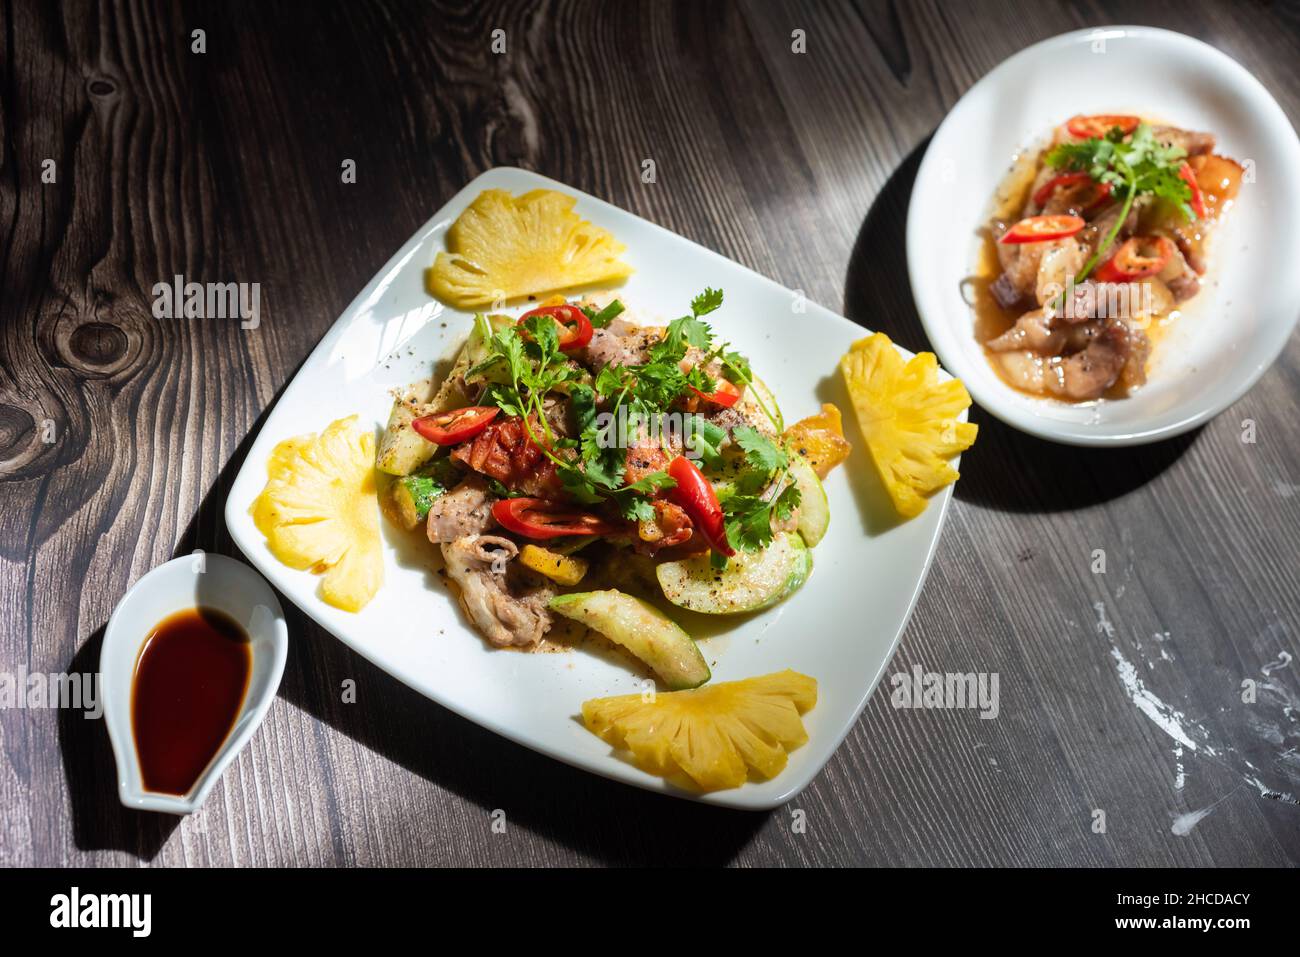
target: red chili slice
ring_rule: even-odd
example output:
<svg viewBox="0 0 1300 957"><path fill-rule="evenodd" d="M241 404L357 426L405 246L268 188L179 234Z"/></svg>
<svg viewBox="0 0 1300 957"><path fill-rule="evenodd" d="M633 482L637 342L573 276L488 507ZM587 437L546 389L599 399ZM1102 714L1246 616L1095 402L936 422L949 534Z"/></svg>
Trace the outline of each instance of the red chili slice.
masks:
<svg viewBox="0 0 1300 957"><path fill-rule="evenodd" d="M563 351L570 351L578 349L588 344L593 337L593 328L586 314L579 307L569 304L541 307L524 313L517 322L521 325L533 316L548 316L563 327L559 337L559 348Z"/></svg>
<svg viewBox="0 0 1300 957"><path fill-rule="evenodd" d="M1100 206L1109 198L1112 188L1110 183L1097 182L1086 172L1074 172L1056 175L1036 191L1032 197L1034 204L1041 208L1045 205L1057 188L1075 189L1091 184L1094 189L1086 192L1079 190L1083 194L1076 206L1086 212L1090 211Z"/></svg>
<svg viewBox="0 0 1300 957"><path fill-rule="evenodd" d="M1078 115L1070 119L1067 124L1067 130L1073 136L1080 139L1103 138L1113 129L1117 127L1126 135L1132 133L1141 122L1140 117L1129 115L1100 114L1088 116Z"/></svg>
<svg viewBox="0 0 1300 957"><path fill-rule="evenodd" d="M500 411L497 406L474 406L414 419L412 425L416 432L429 441L442 446L456 445L481 433Z"/></svg>
<svg viewBox="0 0 1300 957"><path fill-rule="evenodd" d="M724 379L716 379L713 393L706 393L692 386L688 386L692 392L703 399L724 408L728 408L735 405L740 398L740 391L733 383Z"/></svg>
<svg viewBox="0 0 1300 957"><path fill-rule="evenodd" d="M1203 192L1191 167L1185 161L1181 166L1179 172L1180 177L1186 182L1191 191L1191 207L1197 218L1206 219L1206 209Z"/></svg>
<svg viewBox="0 0 1300 957"><path fill-rule="evenodd" d="M727 540L724 515L712 485L689 460L679 455L668 465L667 473L677 483L667 494L670 501L683 508L713 549L727 556L732 556L736 553Z"/></svg>
<svg viewBox="0 0 1300 957"><path fill-rule="evenodd" d="M1163 236L1142 236L1128 239L1116 251L1114 255L1097 270L1095 277L1099 282L1131 282L1151 277L1161 272L1172 258L1175 248L1171 240Z"/></svg>
<svg viewBox="0 0 1300 957"><path fill-rule="evenodd" d="M492 510L494 518L509 531L528 538L545 539L568 536L606 535L618 531L616 526L593 514L575 511L559 504L536 498L519 497L499 500L494 504Z"/></svg>
<svg viewBox="0 0 1300 957"><path fill-rule="evenodd" d="M1074 215L1042 215L1025 218L1019 221L1000 238L999 242L1005 244L1019 244L1049 241L1067 237L1075 234L1082 230L1086 224L1082 218Z"/></svg>

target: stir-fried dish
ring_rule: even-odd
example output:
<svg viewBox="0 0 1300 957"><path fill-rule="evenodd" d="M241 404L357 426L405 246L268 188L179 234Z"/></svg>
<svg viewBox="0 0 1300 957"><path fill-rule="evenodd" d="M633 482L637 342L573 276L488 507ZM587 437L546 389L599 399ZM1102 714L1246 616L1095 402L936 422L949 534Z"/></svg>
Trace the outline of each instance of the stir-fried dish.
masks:
<svg viewBox="0 0 1300 957"><path fill-rule="evenodd" d="M996 196L977 298L977 332L995 369L1011 385L1026 392L1076 402L1123 396L1144 383L1153 342L1201 287L1209 239L1237 193L1244 168L1235 161L1215 153L1215 136L1146 122L1135 115L1076 116L1055 130L1047 147L1022 154Z"/></svg>
<svg viewBox="0 0 1300 957"><path fill-rule="evenodd" d="M812 568L809 547L819 541L830 519L816 466L787 440L778 405L741 354L715 336L705 317L722 305L722 292L708 289L692 302L688 313L661 327L635 323L621 301L608 296L572 301L557 297L519 317L480 315L453 368L432 396L419 396L420 384L400 399L377 456L380 468L399 477L391 487L392 512L410 527L425 527L473 625L494 645L534 648L561 615L592 623L592 605L614 617L598 630L631 648L634 631L649 628L646 609L603 592L584 592L582 600L559 601L560 593L588 580L608 581L610 567L637 570L673 604L708 613L743 612L773 604L800 587ZM658 644L672 649L672 662L653 655L647 663L674 686L698 685L709 675L692 641Z"/></svg>
<svg viewBox="0 0 1300 957"><path fill-rule="evenodd" d="M492 647L534 650L554 643L562 620L569 620L621 647L670 690L591 699L581 705L584 726L649 772L694 790L728 788L781 773L789 752L807 740L802 717L817 701L817 680L789 669L715 684L701 649L669 613L744 614L782 602L805 584L831 516L822 480L850 454L838 407L829 405L786 428L778 403L744 355L715 333L709 317L724 305L722 291L705 289L681 316L663 325L639 323L612 293L568 299L557 291L621 280L631 272L613 235L576 214L574 198L548 189L514 195L492 188L481 193L457 218L427 278L431 292L453 308L470 311L498 299L533 303L518 316L477 314L447 374L398 390L380 444L355 415L279 442L267 461L267 485L249 508L272 553L288 566L321 575L320 598L338 608L359 613L384 587L384 559L376 507L439 553L443 573L469 621ZM942 379L933 353L903 358L887 336L877 333L855 342L839 363L866 454L897 514L911 519L959 476L950 461L973 443L977 426L960 420L971 399L958 380Z"/></svg>

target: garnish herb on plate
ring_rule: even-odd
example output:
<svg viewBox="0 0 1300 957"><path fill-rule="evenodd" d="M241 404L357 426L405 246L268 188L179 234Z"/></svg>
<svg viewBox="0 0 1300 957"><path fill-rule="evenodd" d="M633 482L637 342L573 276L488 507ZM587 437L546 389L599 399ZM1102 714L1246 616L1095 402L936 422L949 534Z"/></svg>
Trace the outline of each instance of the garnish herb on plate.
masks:
<svg viewBox="0 0 1300 957"><path fill-rule="evenodd" d="M1195 194L1184 171L1186 151L1178 146L1166 146L1156 140L1149 124L1140 122L1132 129L1130 138L1124 126L1114 126L1103 136L1093 136L1081 142L1063 142L1052 148L1046 155L1047 164L1058 169L1087 172L1094 181L1111 186L1111 195L1123 197L1119 216L1096 250L1086 262L1076 282L1086 279L1105 257L1113 244L1137 197L1147 194L1168 201L1180 209L1189 221L1199 216L1194 208Z"/></svg>
<svg viewBox="0 0 1300 957"><path fill-rule="evenodd" d="M469 371L471 378L503 367L506 380L490 383L481 401L523 421L529 438L554 463L566 491L576 502L590 505L608 501L629 522L654 519L653 497L678 485L667 469L625 481L627 455L598 424L597 403L633 435L690 393L723 408L735 404L740 388L754 383L750 362L724 342L717 341L705 317L722 306L722 290L707 288L691 302L690 313L670 321L661 339L649 346L645 362L631 366L605 365L590 382L563 352L567 344L560 331L580 325L573 313L579 311L592 328L603 328L624 309L617 299L598 311L591 307L552 307L530 311L517 324L494 333L485 316L475 318L489 355ZM788 520L799 503L799 492L789 475L789 458L782 444L747 426L733 429L733 438L746 455L734 492L721 505L723 534L715 535L714 562L724 567L730 545L749 551L761 550L772 540L771 522ZM686 444L706 468L717 463L728 433L699 414L686 415ZM551 391L567 392L578 427L576 439L554 436L543 410L544 397ZM753 398L778 434L784 430L781 419L756 389ZM714 524L713 507L707 504L689 508L706 527ZM700 356L685 372L681 366L693 348ZM715 379L707 370L716 361L727 378Z"/></svg>

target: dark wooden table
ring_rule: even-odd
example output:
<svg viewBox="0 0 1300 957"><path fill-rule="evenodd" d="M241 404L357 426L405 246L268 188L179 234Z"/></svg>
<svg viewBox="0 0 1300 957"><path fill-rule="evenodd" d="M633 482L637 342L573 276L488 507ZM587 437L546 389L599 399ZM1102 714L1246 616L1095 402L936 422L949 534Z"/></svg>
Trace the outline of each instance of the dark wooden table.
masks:
<svg viewBox="0 0 1300 957"><path fill-rule="evenodd" d="M714 249L914 349L926 348L904 272L904 209L927 138L960 94L1000 60L1039 38L1090 25L1142 21L1198 35L1245 63L1300 121L1300 8L1286 3L941 3L538 3L534 4L79 2L4 5L0 147L0 671L93 672L106 620L123 591L155 564L197 548L234 554L221 517L226 491L266 410L324 331L394 249L471 177L496 164L522 165L588 191ZM1300 342L1296 339L1250 394L1198 433L1144 449L1091 453L1039 443L974 410L981 427L923 595L891 669L999 673L998 719L968 711L896 710L881 692L820 777L788 807L766 815L711 809L605 782L515 746L431 703L365 663L290 607L292 648L280 695L259 733L200 813L183 821L121 809L103 724L68 711L0 710L0 864L330 865L618 863L976 865L1279 865L1300 862L1300 662L1291 662L1300 629ZM224 320L156 321L151 287L179 273L194 280L260 282L264 321L255 331ZM343 680L357 681L359 704L340 703ZM656 160L657 183L641 182L642 160ZM491 53L492 30L505 30L506 53ZM1176 756L1175 729L1199 747ZM793 30L805 30L807 53L792 53ZM492 831L493 810L506 811L505 833Z"/></svg>

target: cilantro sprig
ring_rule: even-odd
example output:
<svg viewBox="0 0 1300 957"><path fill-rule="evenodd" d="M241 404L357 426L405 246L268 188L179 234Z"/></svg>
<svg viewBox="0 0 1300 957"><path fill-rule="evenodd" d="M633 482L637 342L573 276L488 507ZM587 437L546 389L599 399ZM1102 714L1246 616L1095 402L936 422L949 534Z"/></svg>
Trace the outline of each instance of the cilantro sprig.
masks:
<svg viewBox="0 0 1300 957"><path fill-rule="evenodd" d="M1112 128L1104 137L1093 137L1081 142L1063 142L1049 150L1045 158L1047 164L1057 169L1086 172L1097 182L1110 184L1115 194L1124 196L1120 214L1107 234L1086 263L1077 281L1085 280L1102 260L1113 244L1137 197L1147 195L1170 202L1182 211L1186 219L1193 220L1197 217L1191 205L1192 191L1180 174L1186 151L1180 147L1158 142L1149 123L1140 123L1127 140L1121 127Z"/></svg>
<svg viewBox="0 0 1300 957"><path fill-rule="evenodd" d="M523 420L529 439L551 459L566 490L579 504L605 504L631 522L654 519L653 497L676 484L666 471L656 471L631 482L625 481L628 451L613 439L621 410L626 427L634 430L670 409L690 386L706 394L715 391L715 380L707 370L717 362L726 378L751 388L755 380L748 360L724 341L718 341L706 317L722 306L723 291L707 288L690 302L690 312L669 323L662 337L647 348L645 361L632 366L605 365L592 378L560 350L557 324L547 316L533 316L522 324L494 331L486 316L476 316L477 331L487 355L466 374L470 378L495 371L482 399ZM773 540L772 523L789 519L799 504L799 491L789 475L789 452L782 443L748 425L730 431L730 438L743 453L734 489L722 502L728 539L734 546L747 551L761 550ZM687 416L684 443L707 469L720 464L729 432L699 413ZM555 435L544 411L545 396L557 390L567 395L576 439ZM617 299L601 310L582 307L594 327L604 327L624 309ZM751 392L778 435L784 430L781 418L756 388ZM682 364L693 349L700 358L683 372ZM505 497L511 493L498 482L491 488ZM713 560L725 566L726 558L715 551ZM602 426L599 410L612 413Z"/></svg>
<svg viewBox="0 0 1300 957"><path fill-rule="evenodd" d="M732 434L734 440L744 453L746 467L737 476L735 490L722 502L728 540L734 547L747 551L759 551L773 540L772 522L788 520L801 502L801 493L789 474L789 452L782 444L773 441L754 428L746 426L735 429ZM725 568L725 556L714 555L714 565Z"/></svg>

